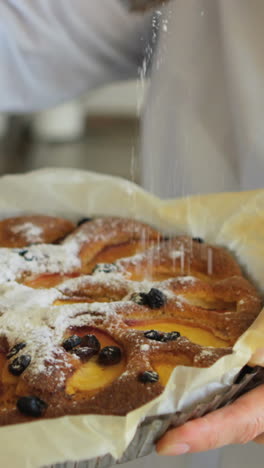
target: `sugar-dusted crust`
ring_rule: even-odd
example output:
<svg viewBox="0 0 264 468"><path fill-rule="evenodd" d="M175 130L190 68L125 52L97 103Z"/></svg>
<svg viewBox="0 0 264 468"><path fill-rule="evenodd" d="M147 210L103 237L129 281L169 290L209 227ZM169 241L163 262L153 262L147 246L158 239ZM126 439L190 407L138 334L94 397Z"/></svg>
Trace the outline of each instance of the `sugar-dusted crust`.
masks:
<svg viewBox="0 0 264 468"><path fill-rule="evenodd" d="M0 243L1 247L22 247L29 244L38 243L53 243L63 238L73 230L75 226L71 221L60 218L56 218L49 216L45 216L23 216L14 218L10 218L0 221Z"/></svg>
<svg viewBox="0 0 264 468"><path fill-rule="evenodd" d="M162 373L162 367L181 365L208 367L221 357L232 352L232 346L239 336L249 327L261 310L261 301L257 291L243 276L238 264L225 249L183 236L168 239L151 227L133 220L118 218L100 218L87 222L76 228L72 223L60 219L31 216L30 241L20 237L24 231L22 218L0 222L0 316L1 374L0 391L0 425L31 420L15 407L20 396L36 396L48 405L42 416L47 418L70 414L94 413L123 415L149 401L163 391L164 379L144 383L138 378L146 371ZM103 386L84 390L71 379L88 363L92 363L95 374L105 368L98 363L98 355L84 362L73 352L66 351L62 345L66 337L74 334L82 336L91 334L120 348L122 353L120 371ZM193 342L183 335L174 340L160 341L149 339L145 334L145 330L158 329L163 325L176 332L178 327L205 331L222 347L214 347ZM7 368L17 356L30 355L31 362L19 377L14 377ZM152 306L141 301L154 289L163 299ZM8 361L6 355L14 346L22 342L26 346ZM10 226L12 230L12 248L6 248ZM43 237L39 237L39 222L42 227ZM30 221L24 218L25 225ZM101 263L107 263L107 269Z"/></svg>

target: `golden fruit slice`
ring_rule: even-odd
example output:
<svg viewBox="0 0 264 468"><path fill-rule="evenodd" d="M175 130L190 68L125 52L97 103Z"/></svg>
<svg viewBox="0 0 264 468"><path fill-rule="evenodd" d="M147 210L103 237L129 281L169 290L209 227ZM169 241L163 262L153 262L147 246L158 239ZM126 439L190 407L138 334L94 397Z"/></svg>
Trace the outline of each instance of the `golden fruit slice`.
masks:
<svg viewBox="0 0 264 468"><path fill-rule="evenodd" d="M194 306L203 308L204 309L222 312L227 312L225 311L233 312L237 310L237 303L235 302L229 302L219 299L215 299L208 297L204 294L199 297L198 294L196 295L188 293L183 295L184 300L189 304Z"/></svg>
<svg viewBox="0 0 264 468"><path fill-rule="evenodd" d="M92 302L91 300L84 297L82 298L72 298L72 297L68 299L58 300L54 301L53 304L53 305L58 306L63 305L67 305L79 303L90 303L95 301L93 300ZM97 302L99 302L98 300ZM104 300L103 302L105 302Z"/></svg>
<svg viewBox="0 0 264 468"><path fill-rule="evenodd" d="M119 299L114 298L112 299L109 297L102 297L104 296L96 297L89 297L84 296L80 297L71 297L54 301L53 305L66 305L78 303L87 303L100 302L104 303L111 302Z"/></svg>
<svg viewBox="0 0 264 468"><path fill-rule="evenodd" d="M132 321L126 322L130 327L138 330L142 330L146 331L152 329L162 332L166 332L177 331L183 336L187 337L192 342L203 346L220 347L228 347L229 343L213 335L213 333L204 329L193 326L185 325L179 323L173 319L166 319L166 321L164 320Z"/></svg>
<svg viewBox="0 0 264 468"><path fill-rule="evenodd" d="M103 366L98 364L98 356L94 356L87 363L81 363L79 368L75 372L67 381L66 392L71 395L75 395L77 398L83 396L92 395L102 388L110 384L125 371L126 365L125 355L118 364L113 365ZM87 334L94 334L100 342L101 349L107 346L117 346L120 348L119 344L115 342L111 336L96 329L87 328L84 330L73 331L80 336Z"/></svg>
<svg viewBox="0 0 264 468"><path fill-rule="evenodd" d="M175 367L181 365L188 366L192 366L192 362L191 361L187 356L183 355L179 355L175 356L171 354L167 353L166 355L162 356L160 356L158 360L151 363L154 369L159 375L159 381L161 385L166 386L171 374Z"/></svg>
<svg viewBox="0 0 264 468"><path fill-rule="evenodd" d="M50 274L40 274L42 275L33 276L26 278L23 282L23 284L29 287L37 289L46 288L52 288L70 278L72 278L76 276L77 275L72 275Z"/></svg>
<svg viewBox="0 0 264 468"><path fill-rule="evenodd" d="M118 364L111 366L104 367L98 365L96 356L91 359L91 360L81 366L69 380L67 384L66 391L69 394L74 394L78 392L85 392L93 394L101 388L111 383L124 372L125 368L125 364L124 359Z"/></svg>
<svg viewBox="0 0 264 468"><path fill-rule="evenodd" d="M129 279L133 281L141 281L146 280L151 281L155 281L159 282L164 281L168 279L171 279L172 275L171 273L164 273L157 271L157 272L152 269L154 268L150 268L146 270L144 267L128 267L127 270L128 274L129 272Z"/></svg>

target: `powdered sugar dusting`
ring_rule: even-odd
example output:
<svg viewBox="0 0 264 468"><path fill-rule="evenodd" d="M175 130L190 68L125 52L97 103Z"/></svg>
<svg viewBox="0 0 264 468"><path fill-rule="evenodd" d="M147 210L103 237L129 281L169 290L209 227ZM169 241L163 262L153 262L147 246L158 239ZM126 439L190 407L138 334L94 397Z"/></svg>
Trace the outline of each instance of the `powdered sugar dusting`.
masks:
<svg viewBox="0 0 264 468"><path fill-rule="evenodd" d="M212 348L208 347L207 349L203 349L200 353L200 357L206 357L211 356L214 352L215 351L214 348Z"/></svg>
<svg viewBox="0 0 264 468"><path fill-rule="evenodd" d="M70 272L79 269L81 264L80 259L67 248L60 245L39 244L31 246L25 249L16 249L0 248L0 284L10 281L14 281L20 278L22 274L27 273L27 274L62 273Z"/></svg>
<svg viewBox="0 0 264 468"><path fill-rule="evenodd" d="M78 277L64 282L56 288L44 289L34 289L13 281L0 285L0 336L7 338L10 349L20 341L26 342L26 348L32 359L30 365L25 372L33 376L43 372L48 373L60 360L60 356L63 351L61 344L65 331L71 327L79 327L93 325L98 321L107 324L108 328L115 327L122 322L122 310L131 310L131 305L135 303L131 301L131 295L138 292L149 292L151 288L156 287L163 290L168 299L173 297L179 308L182 304L179 296L174 295L166 286L166 281L162 287L161 283L146 281L139 282L126 280L120 273L102 273ZM54 305L55 301L66 299L65 293L83 288L90 288L94 291L99 286L118 290L122 288L124 295L119 301L105 302L77 303ZM149 350L149 345L141 345L141 351L145 352ZM37 246L38 258L43 250L42 246ZM24 259L11 252L14 257L23 263ZM127 330L128 333L133 334L133 330ZM31 252L35 253L35 247ZM44 270L48 266L44 264Z"/></svg>
<svg viewBox="0 0 264 468"><path fill-rule="evenodd" d="M144 352L145 352L149 351L150 347L151 346L147 344L143 344L142 346L141 344L140 350Z"/></svg>
<svg viewBox="0 0 264 468"><path fill-rule="evenodd" d="M190 283L194 283L197 282L197 278L196 278L192 276L182 276L177 278L177 281L183 284L188 283L186 284Z"/></svg>
<svg viewBox="0 0 264 468"><path fill-rule="evenodd" d="M27 242L27 243L36 242L40 242L42 239L43 230L41 227L34 224L30 222L24 222L23 224L19 224L12 227L11 226L11 231L15 234L22 234Z"/></svg>
<svg viewBox="0 0 264 468"><path fill-rule="evenodd" d="M107 222L105 218L98 218L92 221L94 223L89 224L88 228L84 225L78 232L68 236L63 243L63 244L68 246L77 253L79 252L83 244L91 242L94 244L101 244L102 246L111 244L112 239L116 237L117 239L122 234L130 240L134 239L142 241L149 236L151 232L155 232L148 226L133 220L127 219L125 224L123 218L113 217L107 217Z"/></svg>
<svg viewBox="0 0 264 468"><path fill-rule="evenodd" d="M179 258L183 255L182 251L176 250L170 252L170 257L173 259Z"/></svg>

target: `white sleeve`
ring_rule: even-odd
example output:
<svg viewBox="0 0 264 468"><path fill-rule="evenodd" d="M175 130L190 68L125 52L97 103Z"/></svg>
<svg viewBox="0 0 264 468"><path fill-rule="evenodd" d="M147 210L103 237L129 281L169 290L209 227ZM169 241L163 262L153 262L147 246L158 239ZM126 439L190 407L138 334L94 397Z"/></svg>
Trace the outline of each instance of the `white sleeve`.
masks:
<svg viewBox="0 0 264 468"><path fill-rule="evenodd" d="M28 112L43 109L67 100L91 89L115 80L133 78L137 76L138 67L142 60L144 45L150 30L151 14L137 15L129 13L119 0L0 0L0 111L17 112Z"/></svg>

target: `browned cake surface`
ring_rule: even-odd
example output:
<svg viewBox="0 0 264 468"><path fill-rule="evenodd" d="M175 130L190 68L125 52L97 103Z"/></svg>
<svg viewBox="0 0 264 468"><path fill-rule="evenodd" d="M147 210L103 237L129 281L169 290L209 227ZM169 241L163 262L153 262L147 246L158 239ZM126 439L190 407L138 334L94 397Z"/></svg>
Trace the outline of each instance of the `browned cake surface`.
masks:
<svg viewBox="0 0 264 468"><path fill-rule="evenodd" d="M30 244L46 242L47 243L52 243L63 238L73 230L74 224L68 220L46 216L20 216L22 217L11 218L0 221L0 243L1 247L22 247Z"/></svg>
<svg viewBox="0 0 264 468"><path fill-rule="evenodd" d="M70 414L86 414L90 413L123 415L149 401L162 392L173 369L178 365L208 367L221 357L232 352L232 346L240 335L251 325L261 309L261 301L257 291L243 275L236 261L224 248L206 244L203 240L182 236L168 239L151 227L133 220L107 217L87 221L78 226L66 220L42 216L9 218L0 223L0 425L30 420L36 417L47 418Z"/></svg>

